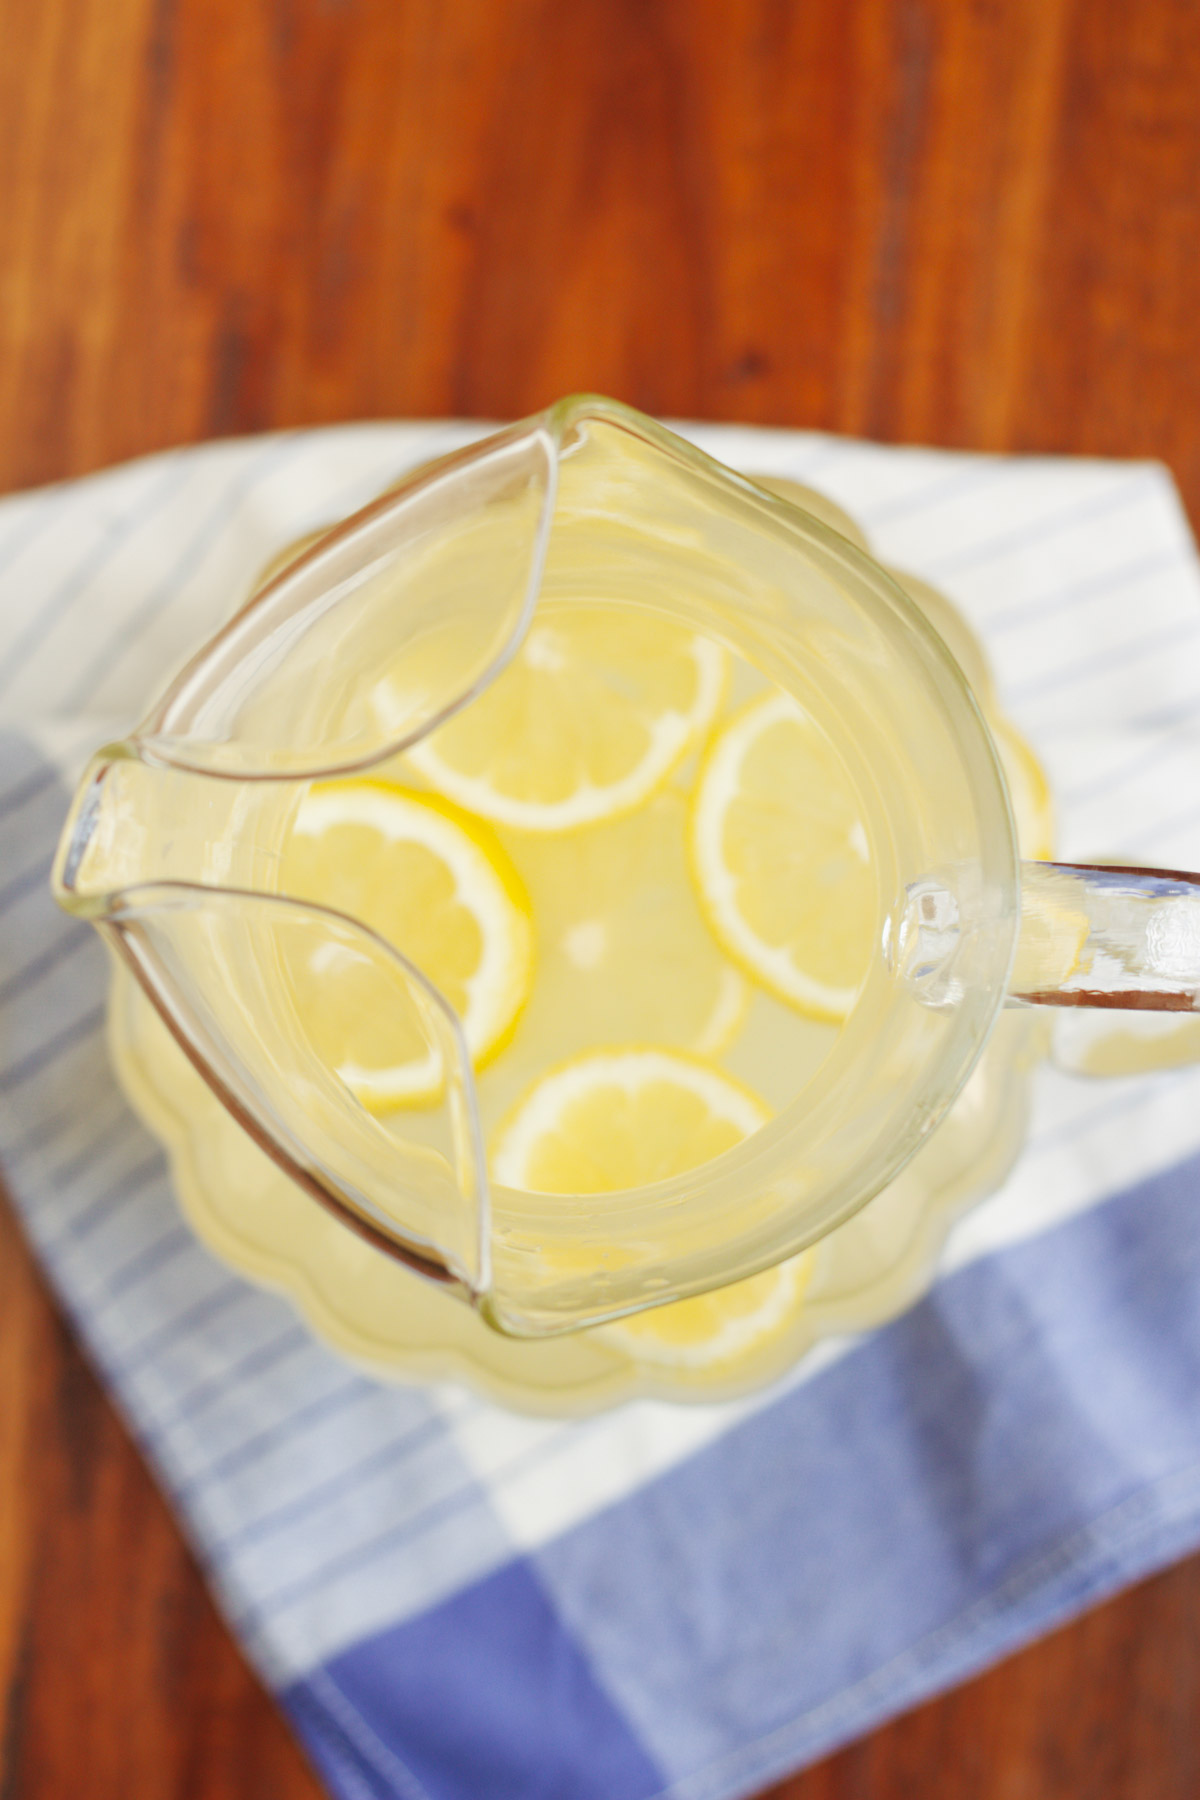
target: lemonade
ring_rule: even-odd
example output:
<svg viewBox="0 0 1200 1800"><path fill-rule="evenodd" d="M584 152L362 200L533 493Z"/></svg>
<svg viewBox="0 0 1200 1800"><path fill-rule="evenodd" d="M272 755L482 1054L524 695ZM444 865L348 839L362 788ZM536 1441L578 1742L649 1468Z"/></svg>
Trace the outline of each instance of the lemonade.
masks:
<svg viewBox="0 0 1200 1800"><path fill-rule="evenodd" d="M298 801L279 858L278 891L359 918L411 959L455 1007L471 1057L492 1180L505 1188L561 1197L562 1206L596 1206L595 1196L652 1185L712 1160L750 1136L799 1093L850 1012L877 940L880 901L861 807L830 737L809 713L713 640L611 603L586 602L550 609L494 684L469 708L406 755L366 776L312 785ZM413 1113L439 1096L436 1056L346 971L343 1008L318 1007L314 995L339 981L337 955L320 944L292 974L297 1011L352 1092L402 1138L414 1131ZM608 1329L633 1355L723 1365L782 1327L802 1300L808 1256L700 1300L678 1302Z"/></svg>
<svg viewBox="0 0 1200 1800"><path fill-rule="evenodd" d="M562 442L549 488L539 485L538 434L500 436L480 463L417 483L404 534L374 513L310 551L307 610L272 618L268 595L288 592L288 569L175 681L136 737L98 756L66 838L57 880L73 909L97 918L215 1092L290 1177L364 1235L473 1302L490 1324L524 1337L590 1329L614 1356L722 1385L793 1335L814 1290L814 1245L894 1176L954 1098L992 1018L1013 924L986 907L1011 891L1013 846L993 753L961 678L903 601L845 542L854 525L832 512L836 535L602 412ZM929 1006L895 975L889 947L914 879L950 867L982 879L981 929L964 937L953 1006ZM1045 813L1036 763L1002 726L999 747L1032 814ZM440 508L439 479L460 498Z"/></svg>
<svg viewBox="0 0 1200 1800"><path fill-rule="evenodd" d="M279 891L361 918L411 958L456 1007L471 1054L492 1182L503 1188L559 1197L564 1208L596 1209L595 1196L650 1186L723 1155L796 1099L826 1058L855 1005L878 943L885 903L865 805L836 746L837 719L820 717L713 640L611 603L589 601L547 608L509 666L479 700L404 756L369 775L315 785L300 801L279 861ZM803 1300L813 1256L806 1252L760 1275L599 1328L636 1358L692 1369L728 1366L787 1328ZM348 990L346 1012L323 1047L358 1097L403 1136L414 1129L409 1111L437 1095L435 1063L363 994ZM1045 809L1021 790L1027 832L1046 835ZM1031 784L1029 752L1007 728L1014 774ZM328 981L329 959L317 950L312 981Z"/></svg>

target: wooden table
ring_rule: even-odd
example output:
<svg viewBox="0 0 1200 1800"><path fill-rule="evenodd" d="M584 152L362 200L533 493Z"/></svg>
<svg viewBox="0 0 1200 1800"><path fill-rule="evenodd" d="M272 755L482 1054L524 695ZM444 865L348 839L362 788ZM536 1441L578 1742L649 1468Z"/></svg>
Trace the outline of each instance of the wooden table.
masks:
<svg viewBox="0 0 1200 1800"><path fill-rule="evenodd" d="M1192 0L0 0L0 489L67 477L137 453L217 434L374 415L520 415L571 389L606 390L658 414L805 426L942 445L1164 457L1200 515L1200 23ZM177 1531L0 1208L0 1794L7 1800L313 1800L315 1780L219 1623ZM1200 1559L1191 1560L774 1791L778 1800L962 1800L1172 1800L1200 1792Z"/></svg>

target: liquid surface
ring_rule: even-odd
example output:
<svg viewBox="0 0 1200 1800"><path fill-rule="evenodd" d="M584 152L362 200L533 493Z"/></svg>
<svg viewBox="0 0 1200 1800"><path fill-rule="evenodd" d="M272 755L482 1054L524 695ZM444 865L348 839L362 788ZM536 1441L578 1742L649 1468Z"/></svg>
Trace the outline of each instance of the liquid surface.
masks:
<svg viewBox="0 0 1200 1800"><path fill-rule="evenodd" d="M324 929L321 915L202 903L169 915L178 962L229 999L218 1022L254 1077L274 1070L274 1111L305 1146L325 1144L338 1176L401 1198L400 1229L441 1245L452 1223L470 1267L473 1168L452 1115L464 1089L452 1073L470 1064L493 1183L493 1243L523 1259L507 1276L588 1284L600 1296L649 1246L644 1223L630 1226L629 1191L658 1192L657 1215L684 1227L677 1247L703 1251L713 1280L729 1269L721 1219L664 1203L691 1168L723 1161L712 1177L744 1221L764 1188L746 1175L746 1143L770 1125L821 1114L805 1091L843 1066L871 1068L882 1092L900 1093L912 1061L871 1055L882 1041L878 980L859 991L902 868L925 868L929 855L897 843L900 812L854 786L867 757L853 723L809 683L803 707L725 646L640 605L556 600L542 606L514 663L439 732L366 775L309 784L238 786L122 761L108 771L80 885L98 892L153 878L306 898L361 925ZM720 1387L789 1342L830 1287L832 1262L805 1253L726 1287L598 1326L605 1352ZM993 715L1026 854L1047 854L1050 797L1026 746ZM914 760L913 789L944 819L950 810L937 782L922 787ZM912 733L887 739L893 766L909 769ZM838 638L812 635L813 668L836 655ZM868 724L883 712L879 682L859 694Z"/></svg>
<svg viewBox="0 0 1200 1800"><path fill-rule="evenodd" d="M398 571L332 612L213 735L217 752L258 762L282 742L298 768L354 766L347 748L406 742L415 723L441 717L484 672L489 684L438 730L368 774L310 785L222 783L134 762L109 769L85 889L100 893L159 878L217 892L148 906L134 924L256 1103L270 1137L392 1222L405 1242L435 1246L488 1301L487 1320L540 1330L603 1319L604 1352L722 1382L786 1337L838 1282L828 1247L765 1267L813 1234L802 1211L810 1192L833 1214L841 1190L863 1192L921 1111L917 1075L937 1069L954 1025L899 993L878 953L882 920L912 877L975 853L976 800L990 790L992 839L1004 832L989 749L952 733L886 600L820 541L802 559L736 495L714 499L594 435L567 448L535 616L513 661L492 680L528 590L529 494L497 490L470 525L408 547ZM1040 771L993 719L1016 803L1039 800ZM982 702L991 697L981 656L961 655ZM359 925L252 895L312 900ZM696 1297L617 1319L671 1291ZM492 1170L491 1207L479 1204L481 1157ZM356 1282L345 1307L358 1318L364 1289Z"/></svg>
<svg viewBox="0 0 1200 1800"><path fill-rule="evenodd" d="M610 605L553 608L491 688L433 736L373 775L317 784L303 798L281 853L279 890L351 914L409 957L455 1009L472 1059L492 1181L510 1189L563 1196L564 1207L664 1180L732 1150L796 1098L826 1057L855 999L879 938L880 898L865 815L828 729L725 648L680 626ZM337 958L317 948L312 969L292 974L298 1013L322 1033L322 1051L362 1102L405 1139L420 1133L419 1109L437 1097L436 1058L407 1022L383 1016L345 970L345 1005L328 1003L339 977ZM792 1314L808 1279L787 1267L728 1289L728 1301L682 1302L646 1315L626 1347L631 1353L722 1361Z"/></svg>
<svg viewBox="0 0 1200 1800"><path fill-rule="evenodd" d="M451 1003L466 1029L489 1144L547 1073L601 1049L636 1048L678 1052L755 1090L765 1120L796 1096L823 1059L851 1007L878 938L879 901L866 822L829 734L800 706L714 643L666 622L593 605L561 611L533 630L513 665L459 717L377 774L314 786L302 802L280 860L280 891L351 913L408 956ZM425 1096L402 1072L407 1056L363 1006L356 1052L347 1018L346 1066L376 1067L378 1099L362 1084L362 1099L379 1112ZM586 1191L565 1177L537 1191ZM692 1140L698 1162L708 1144L702 1132ZM395 1083L386 1082L388 1056L398 1063Z"/></svg>

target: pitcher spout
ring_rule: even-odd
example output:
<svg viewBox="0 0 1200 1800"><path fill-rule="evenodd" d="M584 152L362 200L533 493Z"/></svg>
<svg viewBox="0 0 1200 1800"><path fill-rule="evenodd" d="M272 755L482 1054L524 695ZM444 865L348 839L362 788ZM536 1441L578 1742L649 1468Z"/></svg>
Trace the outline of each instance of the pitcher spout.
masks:
<svg viewBox="0 0 1200 1800"><path fill-rule="evenodd" d="M65 910L78 917L97 921L111 913L118 895L141 884L163 882L272 892L279 843L299 796L298 791L216 782L148 760L135 740L108 745L94 757L79 788L60 840L52 874L53 893Z"/></svg>

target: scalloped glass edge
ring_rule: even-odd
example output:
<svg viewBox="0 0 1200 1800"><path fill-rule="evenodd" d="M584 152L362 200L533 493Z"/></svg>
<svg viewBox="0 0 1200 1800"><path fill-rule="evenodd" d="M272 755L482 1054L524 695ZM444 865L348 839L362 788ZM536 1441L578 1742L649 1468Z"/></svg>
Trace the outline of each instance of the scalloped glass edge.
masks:
<svg viewBox="0 0 1200 1800"><path fill-rule="evenodd" d="M1029 1012L1007 1012L960 1102L903 1177L817 1246L813 1278L792 1327L727 1371L668 1369L633 1360L603 1341L602 1328L551 1340L512 1340L492 1332L476 1314L354 1238L291 1184L222 1108L180 1052L129 974L115 960L108 1012L109 1047L118 1080L135 1113L168 1152L176 1195L198 1238L233 1271L290 1299L318 1339L370 1375L390 1380L457 1383L513 1410L546 1416L583 1416L638 1398L709 1404L741 1398L786 1375L818 1342L876 1328L905 1311L929 1289L947 1236L957 1219L1003 1183L1025 1141L1030 1073L1045 1051L1044 1020ZM851 1262L865 1235L895 1232L897 1205L903 1227L896 1253L857 1283L838 1273L838 1259ZM237 1184L237 1221L222 1200L230 1186L218 1180L220 1156L231 1154L248 1180ZM146 1073L149 1066L183 1089L184 1104L176 1108ZM366 1304L363 1276L388 1290L392 1307ZM940 1144L941 1180L920 1167ZM401 1332L370 1324L370 1312L389 1314ZM285 1231L270 1223L281 1204L288 1217Z"/></svg>

